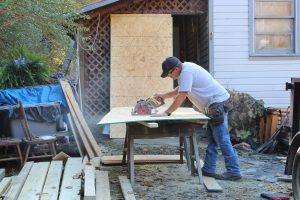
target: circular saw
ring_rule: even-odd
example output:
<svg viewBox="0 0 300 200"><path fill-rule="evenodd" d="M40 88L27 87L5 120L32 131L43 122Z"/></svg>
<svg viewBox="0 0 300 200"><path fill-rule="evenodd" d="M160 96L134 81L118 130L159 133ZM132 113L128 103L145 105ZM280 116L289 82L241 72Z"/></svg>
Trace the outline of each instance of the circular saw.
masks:
<svg viewBox="0 0 300 200"><path fill-rule="evenodd" d="M163 98L159 97L150 97L146 99L139 99L133 109L131 114L134 115L150 115L154 113L156 112L152 111L159 107L165 104Z"/></svg>

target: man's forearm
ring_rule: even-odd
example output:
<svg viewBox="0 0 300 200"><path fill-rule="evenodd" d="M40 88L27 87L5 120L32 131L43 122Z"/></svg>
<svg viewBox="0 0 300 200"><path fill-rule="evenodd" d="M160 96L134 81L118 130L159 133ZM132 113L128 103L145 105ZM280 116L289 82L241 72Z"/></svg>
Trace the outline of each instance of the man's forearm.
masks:
<svg viewBox="0 0 300 200"><path fill-rule="evenodd" d="M169 92L166 93L162 95L163 99L166 99L174 97L178 95L178 87L176 87L173 91Z"/></svg>
<svg viewBox="0 0 300 200"><path fill-rule="evenodd" d="M178 94L171 105L166 111L167 113L171 113L175 111L178 107L180 107L186 98L187 94L188 93L183 92L185 93L181 93L182 92L178 93Z"/></svg>

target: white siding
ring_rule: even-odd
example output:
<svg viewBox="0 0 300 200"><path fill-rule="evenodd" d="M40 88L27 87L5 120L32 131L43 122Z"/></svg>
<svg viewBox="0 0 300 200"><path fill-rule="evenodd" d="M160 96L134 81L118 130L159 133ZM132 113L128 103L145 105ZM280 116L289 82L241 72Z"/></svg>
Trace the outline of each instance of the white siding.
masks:
<svg viewBox="0 0 300 200"><path fill-rule="evenodd" d="M248 17L249 13L248 0L214 0L213 17L213 28L214 36L213 43L214 47L213 76L223 85L227 88L242 92L247 92L257 99L261 99L264 100L266 106L283 107L287 107L290 103L290 92L285 90L285 82L290 82L290 77L300 77L300 57L249 57L249 21Z"/></svg>

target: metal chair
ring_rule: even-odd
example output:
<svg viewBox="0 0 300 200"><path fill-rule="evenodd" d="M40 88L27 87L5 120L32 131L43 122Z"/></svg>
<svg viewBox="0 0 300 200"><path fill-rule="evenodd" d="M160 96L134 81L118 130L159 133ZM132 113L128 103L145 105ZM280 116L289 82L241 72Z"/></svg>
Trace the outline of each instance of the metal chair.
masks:
<svg viewBox="0 0 300 200"><path fill-rule="evenodd" d="M23 141L25 145L25 149L24 162L25 162L29 159L50 158L54 157L56 155L56 151L55 147L56 137L54 136L35 136L30 130L26 116L24 108L21 101L18 101L19 112L20 116L21 123L25 134L25 139L24 137ZM44 149L40 148L44 145L48 147L48 149ZM33 151L35 146L39 148L35 148L40 151L38 152Z"/></svg>

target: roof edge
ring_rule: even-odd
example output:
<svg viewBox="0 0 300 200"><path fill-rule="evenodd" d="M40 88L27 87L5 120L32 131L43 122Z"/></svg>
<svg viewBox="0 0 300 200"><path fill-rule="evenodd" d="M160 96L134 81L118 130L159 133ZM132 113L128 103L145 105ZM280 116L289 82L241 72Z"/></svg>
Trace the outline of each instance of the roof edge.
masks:
<svg viewBox="0 0 300 200"><path fill-rule="evenodd" d="M90 12L99 8L101 8L114 3L121 1L122 0L102 0L102 1L88 5L81 8L81 12L84 13Z"/></svg>

